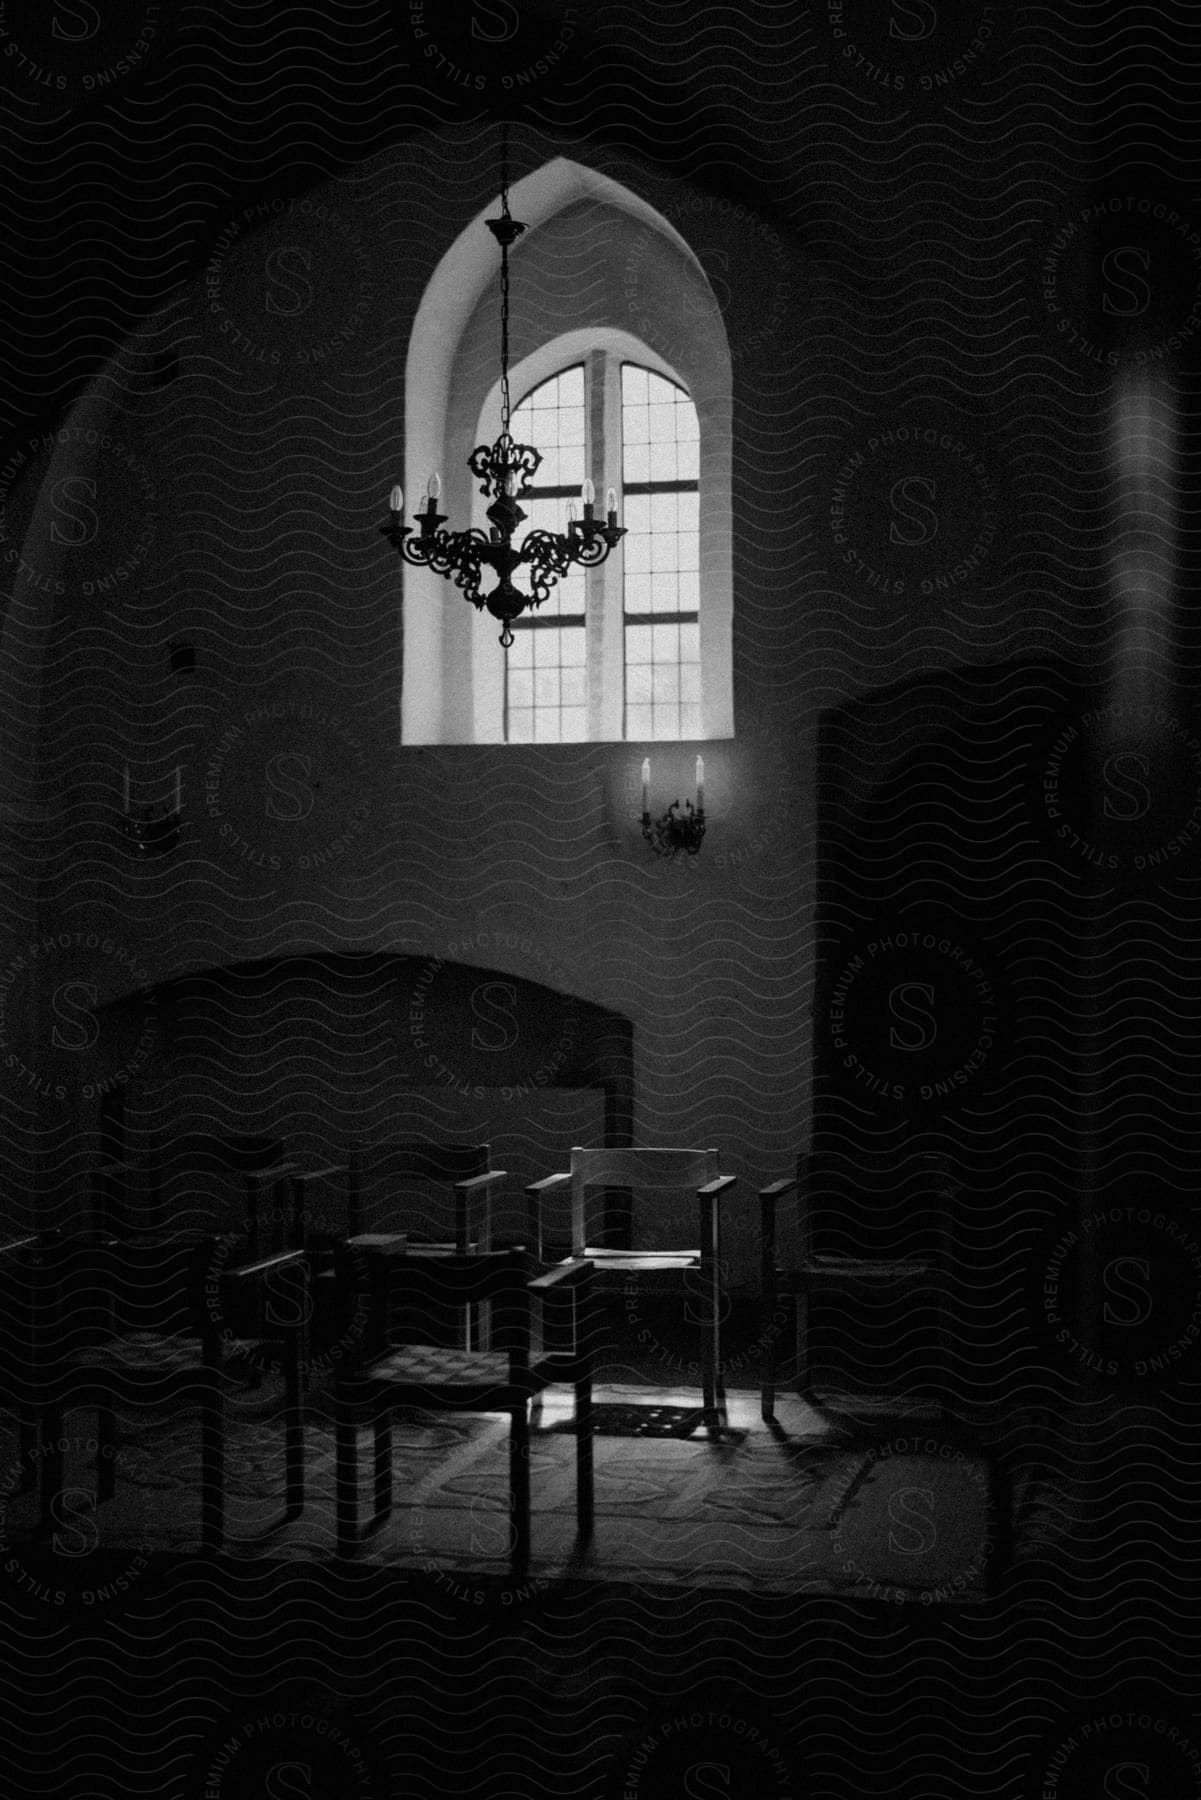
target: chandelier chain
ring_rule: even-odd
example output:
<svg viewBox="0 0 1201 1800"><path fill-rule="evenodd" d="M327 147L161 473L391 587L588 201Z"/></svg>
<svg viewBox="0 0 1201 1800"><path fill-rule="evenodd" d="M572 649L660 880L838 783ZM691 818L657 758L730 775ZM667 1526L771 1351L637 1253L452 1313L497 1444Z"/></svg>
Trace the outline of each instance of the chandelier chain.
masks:
<svg viewBox="0 0 1201 1800"><path fill-rule="evenodd" d="M501 404L502 435L509 436L511 407L509 381L509 277L507 232L501 239ZM506 120L502 125L501 160L501 217L507 227L511 219L509 199L508 124Z"/></svg>

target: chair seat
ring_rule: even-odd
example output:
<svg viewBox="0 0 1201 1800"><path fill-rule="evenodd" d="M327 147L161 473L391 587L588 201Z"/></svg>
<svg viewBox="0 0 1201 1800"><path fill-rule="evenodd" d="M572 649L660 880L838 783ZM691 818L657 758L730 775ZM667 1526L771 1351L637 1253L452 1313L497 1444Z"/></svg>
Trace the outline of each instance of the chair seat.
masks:
<svg viewBox="0 0 1201 1800"><path fill-rule="evenodd" d="M701 1250L682 1250L667 1252L647 1252L586 1248L578 1255L591 1261L598 1274L602 1275L610 1270L616 1273L638 1273L672 1271L688 1271L701 1268ZM570 1262L579 1257L563 1259Z"/></svg>
<svg viewBox="0 0 1201 1800"><path fill-rule="evenodd" d="M360 1234L346 1240L349 1249L367 1251L377 1254L414 1256L445 1255L456 1253L456 1246L450 1242L427 1242L414 1238L409 1233L379 1233L375 1234ZM476 1251L478 1246L474 1240L468 1246L469 1253Z"/></svg>
<svg viewBox="0 0 1201 1800"><path fill-rule="evenodd" d="M826 1281L852 1283L859 1281L904 1281L926 1278L942 1272L942 1264L931 1259L882 1259L874 1261L851 1257L816 1255L805 1259L796 1269L780 1269L777 1279L781 1285L806 1283L816 1278Z"/></svg>
<svg viewBox="0 0 1201 1800"><path fill-rule="evenodd" d="M385 1392L390 1404L421 1406L436 1396L438 1405L453 1405L468 1410L501 1411L513 1408L550 1384L572 1382L580 1377L576 1358L565 1352L535 1356L521 1380L513 1382L507 1353L474 1351L421 1344L396 1347L348 1376L344 1391L353 1404L357 1392L365 1399Z"/></svg>
<svg viewBox="0 0 1201 1800"><path fill-rule="evenodd" d="M361 1372L363 1380L406 1383L416 1386L489 1386L495 1388L509 1385L509 1357L505 1353L472 1351L418 1344L395 1348L386 1355L366 1366Z"/></svg>
<svg viewBox="0 0 1201 1800"><path fill-rule="evenodd" d="M66 1359L72 1369L133 1376L153 1377L201 1372L205 1367L201 1340L184 1336L171 1336L148 1332L133 1332L75 1351ZM260 1345L260 1340L227 1340L222 1340L222 1357L227 1361L241 1355L248 1355Z"/></svg>

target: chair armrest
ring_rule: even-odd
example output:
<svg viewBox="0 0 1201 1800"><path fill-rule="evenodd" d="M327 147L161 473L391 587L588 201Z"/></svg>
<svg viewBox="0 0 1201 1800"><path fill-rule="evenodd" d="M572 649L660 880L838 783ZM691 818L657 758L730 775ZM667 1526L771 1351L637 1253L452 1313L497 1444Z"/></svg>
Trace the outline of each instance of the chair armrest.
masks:
<svg viewBox="0 0 1201 1800"><path fill-rule="evenodd" d="M796 1189L798 1184L796 1176L781 1179L766 1186L759 1191L759 1197L761 1201L773 1201Z"/></svg>
<svg viewBox="0 0 1201 1800"><path fill-rule="evenodd" d="M544 1251L542 1217L542 1202L545 1196L571 1188L573 1179L571 1172L558 1172L529 1184L525 1188L528 1227L534 1255L539 1262L544 1261Z"/></svg>
<svg viewBox="0 0 1201 1800"><path fill-rule="evenodd" d="M571 1183L572 1177L570 1172L561 1172L546 1177L527 1185L525 1192L528 1196L538 1199L544 1195Z"/></svg>
<svg viewBox="0 0 1201 1800"><path fill-rule="evenodd" d="M0 1257L9 1254L15 1254L21 1251L39 1245L39 1234L34 1233L20 1238L0 1242Z"/></svg>
<svg viewBox="0 0 1201 1800"><path fill-rule="evenodd" d="M508 1172L504 1170L488 1170L481 1174L455 1182L453 1186L455 1192L469 1194L499 1180L507 1179Z"/></svg>
<svg viewBox="0 0 1201 1800"><path fill-rule="evenodd" d="M698 1188L697 1193L698 1198L716 1198L738 1182L739 1177L735 1175L720 1176Z"/></svg>
<svg viewBox="0 0 1201 1800"><path fill-rule="evenodd" d="M583 1279L586 1283L593 1273L592 1263L588 1259L580 1258L563 1262L545 1274L532 1278L527 1285L532 1290L546 1289L558 1283Z"/></svg>
<svg viewBox="0 0 1201 1800"><path fill-rule="evenodd" d="M227 1279L253 1279L268 1274L281 1267L304 1263L308 1254L301 1248L277 1253L245 1264L234 1266L222 1272Z"/></svg>

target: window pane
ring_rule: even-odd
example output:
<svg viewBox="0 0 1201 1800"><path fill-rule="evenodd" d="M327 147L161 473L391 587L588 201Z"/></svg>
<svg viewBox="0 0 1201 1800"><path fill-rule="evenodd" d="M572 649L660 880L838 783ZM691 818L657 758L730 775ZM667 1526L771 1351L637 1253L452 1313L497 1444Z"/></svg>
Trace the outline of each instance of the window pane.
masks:
<svg viewBox="0 0 1201 1800"><path fill-rule="evenodd" d="M636 573L626 569L624 587L627 612L634 613L649 610L654 578L640 572Z"/></svg>
<svg viewBox="0 0 1201 1800"><path fill-rule="evenodd" d="M648 479L654 481L675 481L678 477L678 449L674 443L654 443L647 448L645 459L648 466L648 474L639 478L630 473L627 479Z"/></svg>
<svg viewBox="0 0 1201 1800"><path fill-rule="evenodd" d="M647 405L648 371L635 365L625 364L622 371L623 381L623 399L635 404Z"/></svg>
<svg viewBox="0 0 1201 1800"><path fill-rule="evenodd" d="M699 609L699 508L698 477L699 425L695 408L684 388L656 373L627 363L622 369L623 481L642 483L651 491L625 495L623 522L626 526L624 604L627 615L647 612L663 616L663 626L626 628L626 735L676 739L694 732L699 700L699 669L696 665L696 635L682 640L679 624L667 622Z"/></svg>
<svg viewBox="0 0 1201 1800"><path fill-rule="evenodd" d="M516 442L528 443L541 453L543 460L535 475L531 493L549 487L581 484L584 472L585 419L583 365L576 365L552 377L525 396L512 413L510 431ZM526 507L531 513L531 523L557 530L563 529L562 516L553 522L542 517L535 522L532 508ZM564 514L564 504L560 502L558 512Z"/></svg>
<svg viewBox="0 0 1201 1800"><path fill-rule="evenodd" d="M626 439L623 452L623 478L625 482L645 481L651 478L649 447L645 444L632 442Z"/></svg>
<svg viewBox="0 0 1201 1800"><path fill-rule="evenodd" d="M652 660L652 647L651 628L646 626L627 627L626 636L626 662L628 667L640 664L649 664Z"/></svg>
<svg viewBox="0 0 1201 1800"><path fill-rule="evenodd" d="M514 622L514 643L506 657L507 742L532 742L583 741L586 736L586 647L584 626L574 624L546 627L519 620Z"/></svg>

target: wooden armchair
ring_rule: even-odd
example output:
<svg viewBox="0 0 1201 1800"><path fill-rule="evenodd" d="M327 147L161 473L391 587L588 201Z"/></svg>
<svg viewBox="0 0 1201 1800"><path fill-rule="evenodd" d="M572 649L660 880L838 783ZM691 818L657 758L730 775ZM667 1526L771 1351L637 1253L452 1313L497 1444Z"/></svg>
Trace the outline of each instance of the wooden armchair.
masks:
<svg viewBox="0 0 1201 1800"><path fill-rule="evenodd" d="M12 1493L22 1494L37 1486L40 1411L46 1399L53 1347L58 1332L60 1307L56 1292L44 1275L47 1259L57 1254L57 1232L24 1234L0 1243L0 1406L11 1414L18 1433L19 1474Z"/></svg>
<svg viewBox="0 0 1201 1800"><path fill-rule="evenodd" d="M923 1154L920 1159L935 1223L935 1242L929 1252L888 1258L822 1253L815 1246L811 1158L798 1155L796 1176L774 1182L760 1191L761 1229L761 1340L763 1347L761 1409L764 1420L773 1419L778 1371L778 1331L790 1301L794 1312L796 1352L795 1385L802 1397L816 1396L815 1361L810 1332L810 1299L815 1296L838 1298L849 1310L858 1307L862 1316L893 1298L912 1308L933 1306L943 1332L951 1277L949 1218L945 1204L946 1184L940 1158ZM792 1255L780 1257L778 1205L783 1201L794 1201L796 1230Z"/></svg>
<svg viewBox="0 0 1201 1800"><path fill-rule="evenodd" d="M430 1312L448 1304L491 1307L494 1347L489 1351L449 1349L419 1341L393 1342L394 1327L386 1325L366 1342L359 1357L337 1364L335 1390L336 1476L336 1523L338 1554L352 1556L360 1541L358 1514L358 1430L363 1423L373 1427L374 1527L391 1511L393 1460L391 1413L396 1407L509 1414L510 1517L513 1572L526 1572L531 1550L529 1449L531 1400L552 1384L569 1382L575 1389L577 1517L580 1536L587 1539L593 1527L592 1394L594 1325L590 1300L592 1271L588 1263L569 1264L537 1276L524 1250L462 1256L428 1250L382 1256L370 1251L379 1264L369 1278L401 1290L400 1331L418 1341ZM561 1294L570 1298L572 1309L571 1349L546 1352L536 1311ZM390 1307L377 1320L396 1318Z"/></svg>
<svg viewBox="0 0 1201 1800"><path fill-rule="evenodd" d="M527 1188L529 1239L540 1261L545 1257L545 1204L557 1194L570 1194L571 1220L567 1261L588 1260L599 1274L626 1282L678 1274L692 1277L688 1291L699 1294L703 1399L706 1412L713 1412L722 1386L720 1327L724 1298L721 1285L721 1200L736 1184L738 1177L720 1174L717 1149L573 1147L570 1170L538 1180ZM589 1242L588 1197L597 1190L637 1196L637 1201L621 1202L629 1216L628 1235L634 1240L641 1230L658 1240L644 1248L599 1246ZM654 1218L674 1209L684 1194L695 1211L697 1246L664 1246ZM614 1235L606 1222L606 1235Z"/></svg>
<svg viewBox="0 0 1201 1800"><path fill-rule="evenodd" d="M244 1233L246 1255L253 1258L268 1250L295 1247L304 1227L294 1217L296 1195L293 1189L289 1206L288 1178L294 1170L279 1140L260 1136L219 1137L197 1132L174 1139L155 1137L145 1155L97 1163L92 1173L92 1232L98 1238L191 1230L195 1235L227 1227ZM236 1184L241 1194L239 1210L220 1227L211 1216L212 1195L204 1190L214 1179L226 1186ZM175 1202L168 1201L168 1187L176 1187Z"/></svg>
<svg viewBox="0 0 1201 1800"><path fill-rule="evenodd" d="M507 1171L492 1166L490 1145L405 1141L352 1151L347 1164L347 1244L352 1251L373 1255L401 1255L417 1247L460 1255L487 1254L493 1247L493 1200L500 1184L507 1180ZM481 1347L488 1309L466 1305L461 1313L461 1348Z"/></svg>
<svg viewBox="0 0 1201 1800"><path fill-rule="evenodd" d="M72 1407L94 1407L97 1413L96 1498L101 1504L115 1493L118 1408L196 1405L199 1415L201 1466L201 1536L204 1549L220 1549L224 1533L225 1401L236 1386L239 1359L282 1370L284 1385L286 1517L297 1516L304 1504L303 1434L299 1367L308 1278L304 1254L299 1249L239 1262L237 1236L169 1237L150 1235L95 1244L80 1240L63 1244L54 1274L59 1296L60 1331L51 1376L43 1388L41 1414L43 1438L42 1528L48 1529L63 1489L62 1417Z"/></svg>

